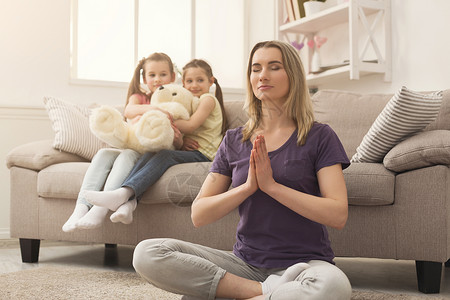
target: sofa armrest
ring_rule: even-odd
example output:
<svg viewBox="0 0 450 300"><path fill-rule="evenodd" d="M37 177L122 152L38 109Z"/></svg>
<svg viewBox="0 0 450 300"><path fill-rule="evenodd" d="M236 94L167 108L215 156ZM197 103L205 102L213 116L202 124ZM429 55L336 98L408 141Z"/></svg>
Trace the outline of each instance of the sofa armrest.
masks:
<svg viewBox="0 0 450 300"><path fill-rule="evenodd" d="M422 132L407 139L394 146L385 156L383 162L384 166L388 169L395 172L402 172L435 165L450 165L450 130L434 130Z"/></svg>
<svg viewBox="0 0 450 300"><path fill-rule="evenodd" d="M53 148L53 140L43 140L32 142L19 146L11 150L7 155L6 159L7 167L10 168L14 166L39 171L51 165L64 162L86 162L87 160L74 154L58 150Z"/></svg>

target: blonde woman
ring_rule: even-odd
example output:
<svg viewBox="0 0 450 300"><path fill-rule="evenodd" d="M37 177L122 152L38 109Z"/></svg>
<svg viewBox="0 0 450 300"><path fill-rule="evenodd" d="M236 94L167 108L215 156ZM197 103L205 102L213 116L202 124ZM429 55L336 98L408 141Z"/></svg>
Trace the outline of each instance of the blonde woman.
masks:
<svg viewBox="0 0 450 300"><path fill-rule="evenodd" d="M242 127L228 131L216 155L209 174L192 206L192 219L194 226L199 227L215 222L238 207L240 216L233 253L171 239L156 239L143 241L135 249L133 264L139 274L154 285L169 291L185 295L183 299L210 299L221 298L244 299L350 299L351 287L346 275L333 264L334 255L328 237L326 226L342 229L346 223L348 212L347 194L342 169L349 166L349 161L337 136L329 126L315 122L302 63L295 49L288 44L278 41L259 42L253 49L250 55L247 74L247 104L250 120Z"/></svg>

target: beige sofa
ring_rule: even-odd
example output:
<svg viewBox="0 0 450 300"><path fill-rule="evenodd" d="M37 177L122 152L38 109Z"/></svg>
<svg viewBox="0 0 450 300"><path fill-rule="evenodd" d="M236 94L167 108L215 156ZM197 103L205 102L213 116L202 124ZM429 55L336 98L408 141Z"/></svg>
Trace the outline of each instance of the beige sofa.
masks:
<svg viewBox="0 0 450 300"><path fill-rule="evenodd" d="M439 292L442 264L450 258L450 156L441 155L450 148L450 90L445 90L443 103L437 119L422 132L397 145L387 154L383 163L353 163L345 172L350 206L348 223L342 231L330 229L330 236L336 256L416 260L419 290L426 293ZM210 163L193 163L174 166L167 171L160 180L145 193L135 212L133 223L129 225L115 224L108 221L99 229L65 233L60 228L71 214L85 172L89 165L88 161L76 155L52 149L52 140L29 143L14 149L8 154L7 162L11 177L11 237L20 238L23 262L38 262L39 240L53 240L135 245L143 239L158 237L173 237L224 249L231 249L234 242L235 229L238 217L236 212L211 225L197 229L193 227L190 218L190 205L207 173ZM392 95L367 95L338 91L320 91L313 98L317 120L329 124L336 132L343 143L348 156L352 157L364 136ZM232 128L242 124L247 120L241 102L226 102L226 111ZM418 160L407 155L419 155Z"/></svg>

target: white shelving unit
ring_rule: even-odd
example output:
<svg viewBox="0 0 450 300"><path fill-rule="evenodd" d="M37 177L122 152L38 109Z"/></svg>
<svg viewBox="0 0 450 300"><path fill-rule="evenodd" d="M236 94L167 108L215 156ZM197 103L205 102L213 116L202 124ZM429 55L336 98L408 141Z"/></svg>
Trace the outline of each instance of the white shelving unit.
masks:
<svg viewBox="0 0 450 300"><path fill-rule="evenodd" d="M292 33L301 36L305 36L305 40L312 39L317 32L344 23L348 23L349 37L349 61L348 65L343 66L313 74L309 70L312 55L312 51L308 51L308 69L307 82L311 85L317 85L336 78L348 78L354 80L359 79L361 75L367 74L380 73L384 74L384 81L391 81L391 15L390 0L352 0L323 10L312 16L305 17L285 24L283 23L285 15L285 0L277 0L276 10L277 30L277 39L289 41L288 34ZM382 50L380 48L374 36L374 30L381 27L384 37L384 46ZM365 58L369 46L372 46L373 50L376 55L377 59L369 62ZM369 24L367 17L375 14L373 22ZM360 26L364 26L364 34L358 34L358 30ZM363 47L359 48L360 41L364 41Z"/></svg>

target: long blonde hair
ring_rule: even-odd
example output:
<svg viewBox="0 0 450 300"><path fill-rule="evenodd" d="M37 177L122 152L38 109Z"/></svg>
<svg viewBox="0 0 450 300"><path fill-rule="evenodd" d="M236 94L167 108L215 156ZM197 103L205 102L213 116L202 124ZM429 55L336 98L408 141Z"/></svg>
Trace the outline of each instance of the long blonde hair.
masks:
<svg viewBox="0 0 450 300"><path fill-rule="evenodd" d="M168 55L164 53L156 52L146 57L141 59L136 67L134 72L133 77L129 85L126 101L125 108L129 102L129 98L134 94L140 94L145 96L149 101L151 96L147 95L147 93L141 86L141 81L140 79L145 77L145 70L144 68L147 62L154 61L163 61L167 62L169 66L170 71L174 77L174 67L172 61Z"/></svg>
<svg viewBox="0 0 450 300"><path fill-rule="evenodd" d="M306 78L304 68L296 49L287 43L275 40L257 43L253 48L250 54L247 71L247 95L245 103L245 107L250 118L243 127L243 141L249 140L252 136L260 124L262 113L262 106L261 101L254 95L250 79L252 68L252 62L254 54L259 48L276 48L280 50L282 55L282 62L289 79L289 91L286 102L282 105L287 114L296 124L298 130L297 141L297 145L303 145L310 130L314 122L314 117L313 108L308 87L306 83Z"/></svg>

